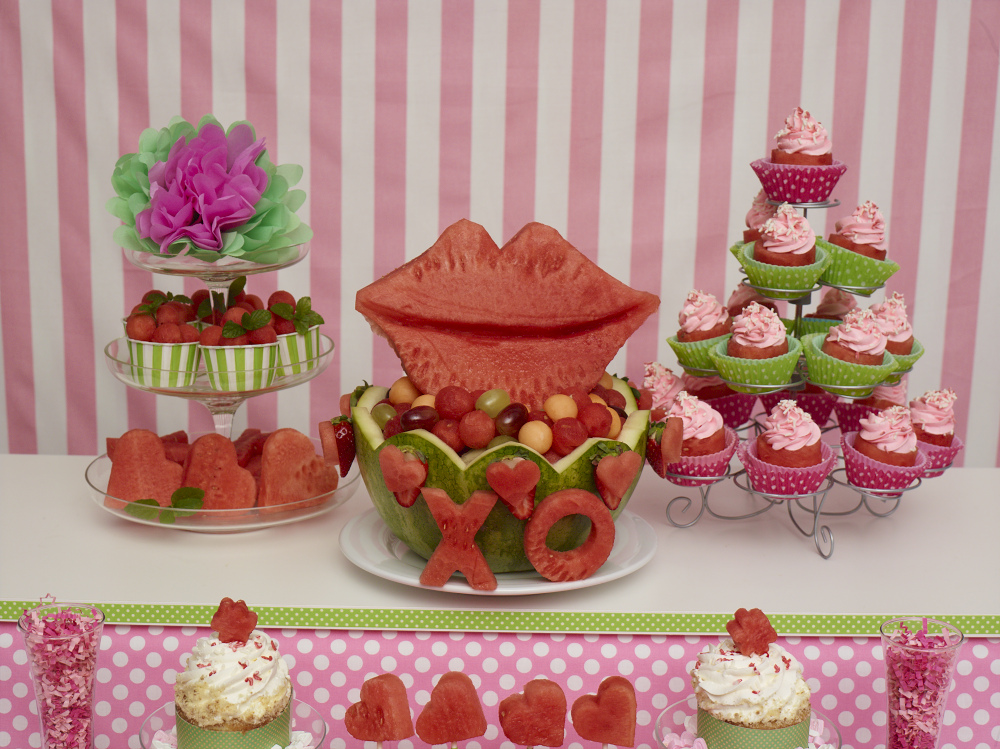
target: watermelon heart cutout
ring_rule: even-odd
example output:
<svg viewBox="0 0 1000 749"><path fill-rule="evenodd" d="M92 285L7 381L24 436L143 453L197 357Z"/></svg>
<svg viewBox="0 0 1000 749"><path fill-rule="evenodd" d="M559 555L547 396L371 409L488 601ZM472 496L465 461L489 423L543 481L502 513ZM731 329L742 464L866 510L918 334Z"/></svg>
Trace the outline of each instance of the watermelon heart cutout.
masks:
<svg viewBox="0 0 1000 749"><path fill-rule="evenodd" d="M257 482L249 471L239 465L236 447L230 439L217 433L209 433L198 438L191 446L183 477L183 485L203 489L204 493L202 508L207 510L228 509L244 509L253 507L257 497Z"/></svg>
<svg viewBox="0 0 1000 749"><path fill-rule="evenodd" d="M537 464L530 460L522 459L508 459L492 463L486 468L486 478L489 485L497 494L502 502L507 506L514 517L527 520L534 508L535 489L541 477L541 472Z"/></svg>
<svg viewBox="0 0 1000 749"><path fill-rule="evenodd" d="M123 434L116 442L105 502L106 507L123 508L127 502L143 499L154 499L159 506L167 507L171 506L171 495L182 485L183 467L167 458L164 444L159 436L149 430L133 429Z"/></svg>
<svg viewBox="0 0 1000 749"><path fill-rule="evenodd" d="M615 675L605 678L601 683L596 694L585 694L575 700L571 709L571 720L576 731L583 739L604 744L613 744L617 746L634 746L637 709L637 705L634 687L625 677Z"/></svg>
<svg viewBox="0 0 1000 749"><path fill-rule="evenodd" d="M414 504L427 477L428 468L417 456L410 452L405 452L394 445L388 445L379 454L378 461L386 486L393 494L399 504L403 507L410 507Z"/></svg>
<svg viewBox="0 0 1000 749"><path fill-rule="evenodd" d="M381 466L382 454L391 449L412 451L421 455L428 472L423 486L444 489L455 502L464 502L476 491L494 491L486 477L487 468L496 462L514 458L526 459L536 464L541 475L535 487L535 505L550 494L566 488L581 488L599 497L594 466L595 462L611 451L619 451L624 447L645 456L649 411L637 410L633 393L626 382L615 379L614 388L625 396L627 417L617 440L590 438L568 455L553 463L521 443L511 442L460 456L432 433L420 429L396 434L385 440L370 410L388 394L387 388L376 386L366 388L352 409L358 464L368 492L378 513L390 531L418 555L428 560L440 541L442 535L424 499L418 496L410 507L401 506L388 486ZM474 538L494 574L533 570L524 549L524 528L527 521L514 516L503 501L497 503ZM576 548L587 538L591 525L585 517L566 517L554 525L548 539L549 547L556 551ZM630 489L611 513L616 518L627 505Z"/></svg>
<svg viewBox="0 0 1000 749"><path fill-rule="evenodd" d="M452 671L442 675L432 690L429 700L417 718L416 723L416 734L425 742L432 745L447 744L452 746L456 742L483 736L488 728L481 702L471 679L462 672Z"/></svg>
<svg viewBox="0 0 1000 749"><path fill-rule="evenodd" d="M630 451L615 455L607 455L600 459L596 467L596 482L602 498L609 509L616 509L639 475L643 464L643 457L638 453Z"/></svg>
<svg viewBox="0 0 1000 749"><path fill-rule="evenodd" d="M499 720L505 736L516 745L562 747L565 735L566 698L561 686L547 679L539 678L528 682L525 686L523 692L511 695L503 699L499 705Z"/></svg>
<svg viewBox="0 0 1000 749"><path fill-rule="evenodd" d="M316 505L325 500L324 495L336 489L339 482L338 468L318 455L311 439L295 429L283 428L271 433L264 444L262 451L261 481L258 492L257 505L264 512L269 512L268 507L277 506L277 510L286 509L280 506L295 502L301 503L303 507Z"/></svg>
<svg viewBox="0 0 1000 749"><path fill-rule="evenodd" d="M414 732L405 685L399 677L393 674L385 673L368 679L362 684L359 702L352 704L345 713L344 720L347 731L355 738L362 741L398 741L411 737Z"/></svg>

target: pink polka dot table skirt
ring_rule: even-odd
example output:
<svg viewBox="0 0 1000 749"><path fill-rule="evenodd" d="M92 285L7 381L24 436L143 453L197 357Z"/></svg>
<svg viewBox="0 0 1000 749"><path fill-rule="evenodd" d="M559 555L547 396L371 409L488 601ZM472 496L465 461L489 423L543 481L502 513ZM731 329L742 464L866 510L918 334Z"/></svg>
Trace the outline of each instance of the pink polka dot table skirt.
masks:
<svg viewBox="0 0 1000 749"><path fill-rule="evenodd" d="M329 725L325 748L342 749L361 746L344 730L343 719L348 706L359 699L360 686L367 677L386 671L399 675L406 685L414 714L427 702L436 676L454 669L470 675L481 697L489 726L485 737L460 744L468 749L513 748L500 731L497 715L499 701L535 677L545 677L563 686L569 703L585 693L594 693L603 677L616 674L626 677L635 685L638 704L637 748L655 749L653 730L656 717L667 707L691 695L688 673L697 654L719 636L484 633L266 628L278 640L291 669L297 698L319 711ZM106 625L98 664L95 706L95 745L98 749L139 748L139 732L146 716L172 700L173 680L197 637L209 634L208 628L135 625ZM787 637L780 641L803 662L817 709L837 723L847 748L877 747L885 744L886 700L881 645L876 637ZM940 748L995 749L1000 745L1000 639L972 636L963 646L948 704ZM22 639L13 622L0 622L0 748L24 749L41 746L34 700ZM571 749L590 749L597 744L580 739L567 719L565 746ZM427 745L415 738L386 746L413 749Z"/></svg>

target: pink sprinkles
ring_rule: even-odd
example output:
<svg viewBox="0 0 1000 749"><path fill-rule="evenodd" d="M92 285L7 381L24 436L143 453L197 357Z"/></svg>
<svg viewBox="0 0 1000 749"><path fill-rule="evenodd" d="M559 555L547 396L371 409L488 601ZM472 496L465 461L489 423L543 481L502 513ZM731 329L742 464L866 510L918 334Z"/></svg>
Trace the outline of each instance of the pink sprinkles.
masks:
<svg viewBox="0 0 1000 749"><path fill-rule="evenodd" d="M960 633L950 639L944 634L928 634L927 621L924 617L922 628L914 634L903 623L899 629L884 636L888 700L888 749L935 749L956 659L963 639ZM949 626L949 633L958 632Z"/></svg>
<svg viewBox="0 0 1000 749"><path fill-rule="evenodd" d="M95 608L71 604L49 603L24 612L18 623L23 634L34 684L41 724L43 747L50 749L89 749L92 745L92 717L94 677L104 618L103 613Z"/></svg>

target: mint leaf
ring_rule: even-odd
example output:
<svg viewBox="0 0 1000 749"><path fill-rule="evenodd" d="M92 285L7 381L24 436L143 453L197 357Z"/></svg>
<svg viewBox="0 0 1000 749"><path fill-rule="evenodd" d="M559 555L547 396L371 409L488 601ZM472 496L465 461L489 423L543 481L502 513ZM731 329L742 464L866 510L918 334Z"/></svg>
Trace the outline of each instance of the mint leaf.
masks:
<svg viewBox="0 0 1000 749"><path fill-rule="evenodd" d="M196 487L181 487L172 494L171 499L171 507L176 509L175 513L170 514L182 517L192 515L203 507L204 490Z"/></svg>
<svg viewBox="0 0 1000 749"><path fill-rule="evenodd" d="M264 309L258 309L248 315L245 314L242 319L242 325L247 331L260 329L271 323L271 313Z"/></svg>
<svg viewBox="0 0 1000 749"><path fill-rule="evenodd" d="M144 520L156 520L160 512L160 508L155 499L143 499L135 500L126 504L124 508L127 513Z"/></svg>
<svg viewBox="0 0 1000 749"><path fill-rule="evenodd" d="M229 338L235 338L242 335L246 332L242 326L230 320L226 322L222 332L222 337Z"/></svg>
<svg viewBox="0 0 1000 749"><path fill-rule="evenodd" d="M290 304L283 302L277 302L269 310L276 316L286 320L292 320L295 314L295 310Z"/></svg>

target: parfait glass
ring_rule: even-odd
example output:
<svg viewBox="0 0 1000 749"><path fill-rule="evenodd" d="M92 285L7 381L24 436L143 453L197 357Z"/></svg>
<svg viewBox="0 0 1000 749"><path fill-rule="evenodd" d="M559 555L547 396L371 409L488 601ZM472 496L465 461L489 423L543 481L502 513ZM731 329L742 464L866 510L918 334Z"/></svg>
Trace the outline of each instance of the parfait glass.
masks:
<svg viewBox="0 0 1000 749"><path fill-rule="evenodd" d="M887 749L935 749L959 652L965 636L956 626L943 621L922 617L904 617L889 620L882 624L880 630L886 669L886 686L888 702Z"/></svg>
<svg viewBox="0 0 1000 749"><path fill-rule="evenodd" d="M42 749L93 749L93 700L96 665L105 617L101 610L88 604L49 602L28 610L18 619L18 627L23 636L35 693L40 724Z"/></svg>

